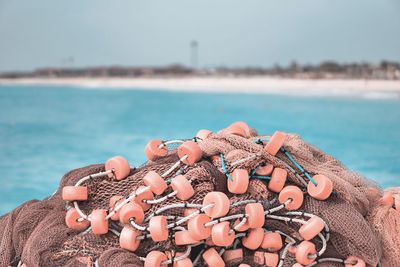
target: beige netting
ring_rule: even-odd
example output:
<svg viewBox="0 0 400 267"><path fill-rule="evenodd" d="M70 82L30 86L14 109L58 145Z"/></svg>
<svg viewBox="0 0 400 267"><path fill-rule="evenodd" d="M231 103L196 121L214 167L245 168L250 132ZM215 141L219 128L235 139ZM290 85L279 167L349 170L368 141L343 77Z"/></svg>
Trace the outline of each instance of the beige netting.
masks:
<svg viewBox="0 0 400 267"><path fill-rule="evenodd" d="M316 260L317 266L343 266L343 262L336 262L320 260L330 258L346 260L349 256L355 256L366 262L367 266L400 266L400 207L384 205L380 200L384 192L374 183L347 169L337 160L303 141L298 135L288 134L283 146L310 175L323 174L333 182L335 193L325 201L316 200L305 193L305 200L299 211L320 216L329 227L330 232L323 231L325 237L330 236L325 252ZM76 231L68 228L65 223L66 210L72 207L71 203L63 201L61 194L64 185L75 185L82 177L104 171L104 164L89 166L71 171L62 178L58 191L46 200L27 202L9 213L0 217L0 266L16 266L22 263L29 267L36 266L91 266L95 264L99 266L143 266L143 259L151 250L166 251L185 251L187 246L177 246L171 235L167 241L153 242L150 237L142 241L138 249L133 252L120 248L118 234L124 226L118 222L110 222L110 231L104 235L96 235L88 231ZM295 185L307 191L304 182L309 182L301 171L280 151L275 157L264 151L264 147L268 136L257 136L256 130L251 130L251 135L247 138L222 132L212 134L206 139L197 141L203 153L203 158L192 166L179 166L177 170L190 180L196 193L186 203L201 205L206 194L213 191L222 191L230 198L231 208L228 215L244 213L244 205L235 205L248 200L263 203L265 210L278 206L277 194L268 189L268 180L264 179L251 178L246 193L237 195L229 192L227 188L227 177L224 173L224 167L229 174L236 168L247 169L250 173L262 164L270 164L288 171L287 184ZM171 168L179 159L174 148L167 155L131 171L128 177L120 181L104 177L89 179L85 183L89 191L88 201L82 201L78 203L84 213L89 214L94 209L109 209L109 200L114 195L127 196L139 187L144 185L143 176L151 170L162 173ZM303 240L298 232L300 225L295 219L288 222L267 218L263 227L269 231L278 231L289 237L282 236L289 242L294 239L294 247ZM238 237L232 246L243 249L244 255L242 259L226 262L227 266L237 266L243 262L253 266L264 266L263 260L257 257L265 251L260 248L255 251L243 247L240 241L242 237ZM199 266L207 266L200 254L210 245L198 244L192 247L190 258ZM168 205L185 203L174 196L153 206L144 214L148 216ZM184 208L178 207L162 212L168 216L183 217ZM287 252L280 266L292 266L296 261L295 256ZM301 215L288 216L286 209L279 209L274 215L308 220ZM322 240L317 237L311 241L316 244L318 252L323 246ZM400 196L400 189L390 189L396 199ZM280 252L281 257L287 245L286 242ZM231 248L216 248L222 253L221 249Z"/></svg>

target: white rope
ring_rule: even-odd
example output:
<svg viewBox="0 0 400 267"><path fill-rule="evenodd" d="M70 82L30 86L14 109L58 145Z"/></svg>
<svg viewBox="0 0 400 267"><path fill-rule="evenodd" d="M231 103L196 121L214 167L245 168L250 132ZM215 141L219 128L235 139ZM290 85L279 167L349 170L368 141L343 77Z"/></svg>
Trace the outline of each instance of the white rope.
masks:
<svg viewBox="0 0 400 267"><path fill-rule="evenodd" d="M289 235L283 232L278 230L279 231L275 231L289 239L289 243L287 244L282 252L278 266L278 267L282 267L284 263L285 258L286 258L289 247L294 245L296 242L294 238L293 238Z"/></svg>
<svg viewBox="0 0 400 267"><path fill-rule="evenodd" d="M190 254L192 246L190 245L188 245L186 250L185 253L177 257L175 257L172 259L171 259L164 261L161 262L161 265L166 265L171 264L176 261L182 260L188 258Z"/></svg>
<svg viewBox="0 0 400 267"><path fill-rule="evenodd" d="M74 186L76 187L81 185L82 184L86 181L90 179L104 176L110 174L108 173L112 173L112 170L108 170L108 171L101 172L93 174L88 175L84 177L77 181L77 182ZM83 219L91 221L90 220L90 219L88 215L87 215L81 210L77 201L73 201L73 205L75 209L76 209L78 213Z"/></svg>
<svg viewBox="0 0 400 267"><path fill-rule="evenodd" d="M240 159L230 164L231 167L233 167L240 164L250 160L255 159L258 155L256 154L254 154L252 155L242 159Z"/></svg>
<svg viewBox="0 0 400 267"><path fill-rule="evenodd" d="M184 156L177 161L174 165L169 168L171 169L169 169L160 176L163 178L165 178L171 173L178 167L179 167L182 162L189 157L187 156L189 155L186 155Z"/></svg>
<svg viewBox="0 0 400 267"><path fill-rule="evenodd" d="M185 142L182 140L168 140L170 141L165 141L161 143L158 147L160 149L168 145L175 144L181 144Z"/></svg>
<svg viewBox="0 0 400 267"><path fill-rule="evenodd" d="M169 198L171 198L175 196L178 192L176 191L174 191L170 193L169 194L157 199L147 200L142 201L144 202L151 205L156 204L157 204L161 203L165 201Z"/></svg>
<svg viewBox="0 0 400 267"><path fill-rule="evenodd" d="M181 203L177 203L168 205L162 207L154 212L155 213L150 214L146 217L144 221L146 222L150 220L153 217L161 213L170 209L179 208L192 208L199 209L203 207L201 204Z"/></svg>
<svg viewBox="0 0 400 267"><path fill-rule="evenodd" d="M141 188L135 191L128 196L128 198L125 198L124 201L121 202L115 206L105 218L107 220L113 216L120 208L131 201L131 200L137 196L142 194L151 188L149 187L151 186L148 186Z"/></svg>
<svg viewBox="0 0 400 267"><path fill-rule="evenodd" d="M327 262L337 262L339 263L354 264L349 262L344 261L343 259L335 258L322 258L308 265L305 266L307 267L311 267L317 265L318 263ZM354 263L355 265L357 262Z"/></svg>

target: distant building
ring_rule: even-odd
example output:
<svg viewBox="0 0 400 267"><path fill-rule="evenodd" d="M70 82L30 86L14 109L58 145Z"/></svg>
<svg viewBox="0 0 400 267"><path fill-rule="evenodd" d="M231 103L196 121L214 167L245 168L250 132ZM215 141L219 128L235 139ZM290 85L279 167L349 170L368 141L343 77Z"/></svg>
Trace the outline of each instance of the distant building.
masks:
<svg viewBox="0 0 400 267"><path fill-rule="evenodd" d="M197 69L198 67L199 60L198 59L198 50L199 46L197 41L195 40L194 40L190 42L190 60L191 66L193 69Z"/></svg>

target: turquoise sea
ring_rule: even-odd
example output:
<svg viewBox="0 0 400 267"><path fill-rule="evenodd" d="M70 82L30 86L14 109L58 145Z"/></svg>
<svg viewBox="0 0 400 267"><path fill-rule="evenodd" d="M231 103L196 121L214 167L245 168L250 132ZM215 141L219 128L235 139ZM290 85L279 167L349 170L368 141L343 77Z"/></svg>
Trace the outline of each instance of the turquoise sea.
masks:
<svg viewBox="0 0 400 267"><path fill-rule="evenodd" d="M169 139L194 136L199 128L206 128L216 131L236 120L243 120L263 133L271 133L277 130L299 133L305 139L338 158L349 167L376 181L383 187L400 186L400 99L367 99L346 97L302 97L259 94L229 94L181 93L156 90L121 90L110 88L95 89L61 86L0 86L0 214L9 211L25 201L35 198L43 198L55 191L62 175L71 169L95 163L104 162L107 158L119 154L125 156L132 165L139 165L144 161L143 148L149 139L154 138Z"/></svg>

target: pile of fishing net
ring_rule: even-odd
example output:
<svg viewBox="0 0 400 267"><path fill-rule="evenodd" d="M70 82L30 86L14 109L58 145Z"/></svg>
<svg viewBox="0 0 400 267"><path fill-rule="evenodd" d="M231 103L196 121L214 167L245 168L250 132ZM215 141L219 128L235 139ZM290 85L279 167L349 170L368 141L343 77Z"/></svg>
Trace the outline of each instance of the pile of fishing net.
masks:
<svg viewBox="0 0 400 267"><path fill-rule="evenodd" d="M237 122L216 133L201 129L192 139L163 141L151 140L144 150L149 161L138 168L130 167L126 159L119 156L109 159L105 164L89 166L71 171L62 178L58 191L48 199L28 202L0 218L0 266L170 266L179 267L202 266L368 266L400 266L400 189L382 190L374 183L347 169L337 160L302 140L298 135L275 132L272 136L259 134L243 122Z"/></svg>

